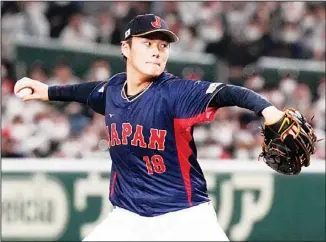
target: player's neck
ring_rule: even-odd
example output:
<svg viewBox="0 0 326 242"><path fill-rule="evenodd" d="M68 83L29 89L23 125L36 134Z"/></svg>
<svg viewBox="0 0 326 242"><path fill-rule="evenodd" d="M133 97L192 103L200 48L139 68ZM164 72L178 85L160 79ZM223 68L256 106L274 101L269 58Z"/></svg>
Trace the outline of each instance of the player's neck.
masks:
<svg viewBox="0 0 326 242"><path fill-rule="evenodd" d="M137 71L132 69L128 69L127 72L127 87L126 94L129 95L135 95L142 91L152 82L152 78L148 77Z"/></svg>

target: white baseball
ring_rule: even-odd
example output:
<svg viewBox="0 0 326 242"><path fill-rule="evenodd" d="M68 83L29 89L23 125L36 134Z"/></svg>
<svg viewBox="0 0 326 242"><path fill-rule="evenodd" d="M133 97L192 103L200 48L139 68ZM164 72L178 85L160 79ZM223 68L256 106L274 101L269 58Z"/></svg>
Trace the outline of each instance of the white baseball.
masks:
<svg viewBox="0 0 326 242"><path fill-rule="evenodd" d="M16 93L16 96L20 98L24 98L24 97L29 95L33 93L32 89L28 87L21 89L20 91Z"/></svg>

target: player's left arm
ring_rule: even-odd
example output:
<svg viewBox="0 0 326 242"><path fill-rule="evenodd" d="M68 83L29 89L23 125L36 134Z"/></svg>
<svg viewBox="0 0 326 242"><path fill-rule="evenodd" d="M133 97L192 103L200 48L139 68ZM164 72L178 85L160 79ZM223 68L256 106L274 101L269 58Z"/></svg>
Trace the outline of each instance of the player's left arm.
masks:
<svg viewBox="0 0 326 242"><path fill-rule="evenodd" d="M206 81L199 81L176 79L169 84L169 103L175 117L178 118L192 118L194 123L210 121L214 118L215 113L218 108L232 106L236 106L250 110L254 112L259 116L264 116L266 123L273 123L282 118L284 113L275 107L264 97L253 91L243 87L220 83L214 83Z"/></svg>
<svg viewBox="0 0 326 242"><path fill-rule="evenodd" d="M232 85L225 85L220 91L216 93L214 97L211 100L208 106L218 109L218 108L232 106L236 106L250 110L254 112L259 116L263 116L265 120L265 123L274 123L279 120L284 116L284 112L278 109L271 103L265 98L259 94L249 89L243 87Z"/></svg>
<svg viewBox="0 0 326 242"><path fill-rule="evenodd" d="M251 90L242 87L230 85L226 85L225 87L215 94L209 104L210 107L217 108L229 106L236 106L248 109L265 118L265 122L262 128L263 140L261 157L263 157L267 165L278 172L283 174L292 175L299 174L302 167L310 165L310 156L316 151L315 144L318 140L311 125L298 110L291 108L285 108L284 111L280 111L269 102L265 98Z"/></svg>

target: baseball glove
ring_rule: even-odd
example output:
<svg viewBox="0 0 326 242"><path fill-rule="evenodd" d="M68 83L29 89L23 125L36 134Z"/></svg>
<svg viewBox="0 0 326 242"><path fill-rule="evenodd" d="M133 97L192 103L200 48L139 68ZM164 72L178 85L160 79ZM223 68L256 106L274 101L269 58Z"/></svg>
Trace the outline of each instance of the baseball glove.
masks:
<svg viewBox="0 0 326 242"><path fill-rule="evenodd" d="M310 157L315 151L315 145L317 138L312 127L299 111L292 108L284 108L285 115L279 121L271 125L265 124L262 127L262 135L264 139L262 146L262 153L258 156L264 158L265 163L277 172L287 175L295 175L300 173L302 166L306 167L310 165Z"/></svg>

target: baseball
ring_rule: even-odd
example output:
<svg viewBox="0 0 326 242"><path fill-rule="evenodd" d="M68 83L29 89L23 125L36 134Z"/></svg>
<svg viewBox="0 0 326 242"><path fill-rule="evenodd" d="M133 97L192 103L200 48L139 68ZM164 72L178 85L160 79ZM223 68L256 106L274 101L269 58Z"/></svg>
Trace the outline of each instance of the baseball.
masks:
<svg viewBox="0 0 326 242"><path fill-rule="evenodd" d="M33 90L30 88L27 87L20 90L20 91L16 93L16 96L20 98L24 98L24 97L33 93Z"/></svg>

